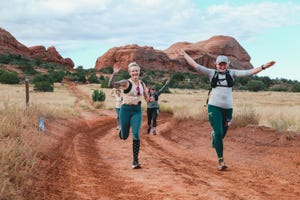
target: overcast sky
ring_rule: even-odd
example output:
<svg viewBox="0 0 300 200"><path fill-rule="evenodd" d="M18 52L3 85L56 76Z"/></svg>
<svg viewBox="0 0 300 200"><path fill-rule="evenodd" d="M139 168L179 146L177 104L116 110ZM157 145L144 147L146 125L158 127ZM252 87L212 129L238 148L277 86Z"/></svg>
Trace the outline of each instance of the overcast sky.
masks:
<svg viewBox="0 0 300 200"><path fill-rule="evenodd" d="M275 66L259 74L261 76L269 76L273 78L285 78L300 81L300 50L300 0L288 0L261 1L255 0L221 0L108 0L10 0L1 2L0 9L0 26L9 32L19 41L28 47L37 45L54 46L63 57L70 57L74 62L76 67L80 65L86 68L93 68L97 58L113 47L134 44L142 46L152 46L156 49L163 50L175 43L184 41L193 43L206 40L215 35L233 36L245 49L251 57L251 62L255 67L271 60L277 61Z"/></svg>

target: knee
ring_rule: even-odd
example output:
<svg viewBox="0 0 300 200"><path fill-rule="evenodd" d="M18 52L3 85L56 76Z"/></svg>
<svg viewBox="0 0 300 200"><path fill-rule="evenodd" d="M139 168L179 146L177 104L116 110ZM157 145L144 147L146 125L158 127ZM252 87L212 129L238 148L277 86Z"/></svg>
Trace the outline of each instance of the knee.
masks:
<svg viewBox="0 0 300 200"><path fill-rule="evenodd" d="M224 138L222 136L223 134L222 133L218 131L219 132L213 131L215 132L214 137L214 138L218 140Z"/></svg>

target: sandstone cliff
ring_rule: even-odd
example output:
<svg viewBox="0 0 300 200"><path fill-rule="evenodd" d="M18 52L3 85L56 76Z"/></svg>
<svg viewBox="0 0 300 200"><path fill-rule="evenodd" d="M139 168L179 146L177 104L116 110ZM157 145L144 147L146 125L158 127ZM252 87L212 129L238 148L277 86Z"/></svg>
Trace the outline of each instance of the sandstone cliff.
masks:
<svg viewBox="0 0 300 200"><path fill-rule="evenodd" d="M254 68L250 62L250 57L243 47L232 37L226 36L215 36L207 40L194 43L183 42L175 43L165 50L157 50L152 47L144 46L142 47L135 44L111 48L104 54L97 59L95 66L96 69L101 69L112 65L116 62L125 70L130 62L135 61L143 68L149 69L170 71L187 71L191 68L183 58L175 53L178 49L185 49L193 58L197 63L214 69L214 63L217 56L222 54L228 56L231 62L231 68L238 69L249 69Z"/></svg>
<svg viewBox="0 0 300 200"><path fill-rule="evenodd" d="M12 54L21 55L29 59L32 59L39 58L44 61L51 62L63 65L71 68L75 67L73 61L69 58L63 58L57 51L53 46L47 49L43 46L41 46L27 47L18 41L7 31L1 28L0 29L0 54Z"/></svg>

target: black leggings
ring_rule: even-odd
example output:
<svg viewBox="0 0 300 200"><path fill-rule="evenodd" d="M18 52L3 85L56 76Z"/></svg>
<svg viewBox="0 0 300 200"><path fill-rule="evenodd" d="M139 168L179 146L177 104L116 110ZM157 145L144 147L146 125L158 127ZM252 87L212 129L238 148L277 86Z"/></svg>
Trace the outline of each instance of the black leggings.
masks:
<svg viewBox="0 0 300 200"><path fill-rule="evenodd" d="M157 115L158 108L147 108L148 125L149 126L151 126L151 122L153 118L153 127L156 127L156 123L158 114Z"/></svg>

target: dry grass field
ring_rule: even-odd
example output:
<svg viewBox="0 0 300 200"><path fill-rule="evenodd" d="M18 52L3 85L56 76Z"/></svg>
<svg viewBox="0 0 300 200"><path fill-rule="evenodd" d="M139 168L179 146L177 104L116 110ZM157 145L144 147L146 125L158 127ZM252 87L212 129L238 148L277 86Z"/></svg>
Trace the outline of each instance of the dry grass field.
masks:
<svg viewBox="0 0 300 200"><path fill-rule="evenodd" d="M29 176L31 178L37 159L37 153L45 150L43 144L45 139L43 134L38 128L40 117L43 117L45 126L53 119L60 117L68 117L77 115L74 108L74 103L75 99L63 85L59 84L55 84L55 93L34 92L32 85L30 88L30 97L29 106L26 108L25 85L10 85L0 84L0 158L0 199L21 199L21 192L25 182Z"/></svg>
<svg viewBox="0 0 300 200"><path fill-rule="evenodd" d="M234 99L234 121L244 124L245 117L251 118L249 123L270 127L283 131L287 131L300 132L300 93L276 92L259 92L237 91L233 91ZM159 99L160 107L162 111L173 113L175 118L180 119L189 119L189 118L201 120L207 120L207 113L205 105L208 91L206 90L191 90L171 89L172 94L162 94ZM111 89L101 88L96 84L92 84L88 85L80 85L78 88L91 97L94 89L100 89L106 93L106 100L103 106L107 109L113 109L115 104L114 98L110 96ZM143 109L146 110L146 103L143 101Z"/></svg>
<svg viewBox="0 0 300 200"><path fill-rule="evenodd" d="M25 102L25 86L21 84L19 85L10 85L0 84L0 172L0 192L0 199L20 199L22 188L27 178L31 176L36 163L38 153L44 151L43 146L44 137L38 129L38 122L40 117L45 117L45 123L50 123L53 119L75 117L79 115L74 107L76 100L82 108L89 109L84 100L79 100L68 89L66 85L60 84L55 84L54 92L37 92L33 91L33 86L30 86L30 106L26 107ZM243 126L251 124L270 127L283 132L300 132L300 93L262 92L250 92L234 91L234 118L235 126ZM171 94L162 94L159 99L161 111L173 113L173 118L180 120L194 120L207 121L207 116L205 104L207 97L207 90L187 90L171 89ZM98 84L90 84L88 85L76 85L81 92L90 97L95 89L100 89L106 93L106 99L103 105L104 109L114 110L115 100L110 94L112 89L106 89L100 88ZM143 101L143 109L146 110L146 103Z"/></svg>

